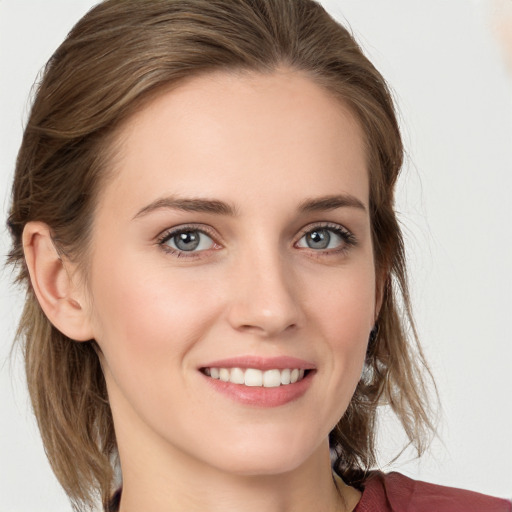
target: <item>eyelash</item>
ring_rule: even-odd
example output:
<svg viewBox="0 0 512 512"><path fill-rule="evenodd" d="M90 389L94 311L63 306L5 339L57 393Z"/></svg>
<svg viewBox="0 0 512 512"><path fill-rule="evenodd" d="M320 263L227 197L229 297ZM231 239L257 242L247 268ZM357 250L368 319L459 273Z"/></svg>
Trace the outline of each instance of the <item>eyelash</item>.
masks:
<svg viewBox="0 0 512 512"><path fill-rule="evenodd" d="M348 230L340 225L332 223L321 223L313 225L309 225L301 230L300 236L294 246L306 235L315 231L324 230L332 232L339 236L343 242L340 248L319 250L311 248L299 248L302 250L308 250L317 257L342 254L346 253L350 248L357 245L357 238ZM178 258L199 258L200 254L209 250L209 249L198 251L184 251L170 247L167 242L173 238L183 233L190 232L197 232L205 235L212 239L214 246L221 247L215 240L215 235L203 225L192 225L179 226L179 228L167 230L158 237L157 243L163 251Z"/></svg>
<svg viewBox="0 0 512 512"><path fill-rule="evenodd" d="M192 232L197 232L205 235L212 239L214 245L219 246L215 241L215 235L203 225L197 226L199 225L185 225L175 229L167 230L160 235L157 240L158 245L162 248L163 251L178 258L198 258L201 253L206 251L182 251L171 247L166 243L173 238L183 233Z"/></svg>
<svg viewBox="0 0 512 512"><path fill-rule="evenodd" d="M339 224L329 223L320 223L315 225L309 225L301 231L301 232L298 242L309 233L316 231L324 230L332 232L339 236L343 242L340 247L332 249L316 250L312 248L300 248L303 249L308 250L316 257L344 254L350 250L353 247L357 245L357 240L353 233Z"/></svg>

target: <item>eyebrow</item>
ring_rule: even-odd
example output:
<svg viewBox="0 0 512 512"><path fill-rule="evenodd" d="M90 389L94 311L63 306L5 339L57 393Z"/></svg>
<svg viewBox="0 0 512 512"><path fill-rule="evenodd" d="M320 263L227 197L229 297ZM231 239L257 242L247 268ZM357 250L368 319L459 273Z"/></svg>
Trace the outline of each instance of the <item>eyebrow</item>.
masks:
<svg viewBox="0 0 512 512"><path fill-rule="evenodd" d="M172 209L190 212L200 212L220 215L235 216L237 213L236 208L222 201L213 199L193 198L186 198L166 197L154 201L140 210L134 217L133 219L142 217L156 210L165 209Z"/></svg>
<svg viewBox="0 0 512 512"><path fill-rule="evenodd" d="M333 210L335 209L349 207L359 209L366 211L365 205L357 198L348 194L341 195L330 195L317 198L307 199L300 204L299 211L303 213L307 213Z"/></svg>
<svg viewBox="0 0 512 512"><path fill-rule="evenodd" d="M219 200L203 198L178 198L173 196L158 199L141 209L133 218L134 220L147 215L157 210L164 209L172 209L190 212L198 212L229 216L236 216L238 212L235 207L225 202ZM352 207L366 211L366 208L360 200L351 195L345 194L341 195L334 195L324 196L317 198L305 199L299 206L298 211L302 213L308 213L333 210L340 208Z"/></svg>

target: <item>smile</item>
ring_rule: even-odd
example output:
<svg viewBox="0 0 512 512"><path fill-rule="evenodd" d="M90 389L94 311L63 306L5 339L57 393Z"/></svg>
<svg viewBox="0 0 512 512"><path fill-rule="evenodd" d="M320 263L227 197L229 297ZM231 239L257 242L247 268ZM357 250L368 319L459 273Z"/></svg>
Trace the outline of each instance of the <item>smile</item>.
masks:
<svg viewBox="0 0 512 512"><path fill-rule="evenodd" d="M207 367L200 371L213 379L249 387L258 387L273 388L297 383L303 379L308 370L294 368L261 370L254 368L248 368L244 369L237 367L229 368Z"/></svg>

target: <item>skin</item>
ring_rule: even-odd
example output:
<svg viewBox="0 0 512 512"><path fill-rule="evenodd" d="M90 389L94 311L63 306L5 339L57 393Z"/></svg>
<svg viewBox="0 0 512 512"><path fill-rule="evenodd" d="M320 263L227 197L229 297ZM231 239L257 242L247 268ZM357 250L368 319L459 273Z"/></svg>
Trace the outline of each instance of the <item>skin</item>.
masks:
<svg viewBox="0 0 512 512"><path fill-rule="evenodd" d="M353 510L361 495L340 481L336 490L329 463L328 434L346 410L361 373L369 334L378 313L380 298L376 281L368 209L369 184L361 127L347 108L303 74L283 68L271 74L243 73L217 73L195 78L153 100L123 126L118 137L119 149L111 176L101 193L94 221L88 283L85 289L53 256L45 226L34 222L24 232L27 260L39 299L54 325L75 339L96 339L103 353L102 361L113 413L123 475L122 512L141 510L279 512ZM214 360L247 355L263 357L294 356L314 363L315 371L305 395L277 408L243 404L212 389L199 368ZM147 206L168 197L214 199L232 206L234 215L162 207L148 210ZM162 240L171 228L188 226L207 231L197 252L168 252L175 239ZM331 244L328 249L309 248L305 234L327 225L351 232L348 240L331 232ZM347 195L361 204L303 212L299 208L305 201L334 195Z"/></svg>

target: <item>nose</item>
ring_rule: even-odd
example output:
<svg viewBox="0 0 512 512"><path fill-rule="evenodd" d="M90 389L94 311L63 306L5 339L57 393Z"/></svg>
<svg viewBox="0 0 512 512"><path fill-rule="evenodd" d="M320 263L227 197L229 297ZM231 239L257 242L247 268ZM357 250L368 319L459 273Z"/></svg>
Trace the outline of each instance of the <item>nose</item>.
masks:
<svg viewBox="0 0 512 512"><path fill-rule="evenodd" d="M287 264L279 254L278 250L267 249L256 251L252 256L240 258L231 276L232 284L232 295L228 313L228 320L233 329L238 331L249 332L262 337L274 337L286 331L291 331L299 327L302 322L302 312L297 291L297 285L291 266Z"/></svg>

